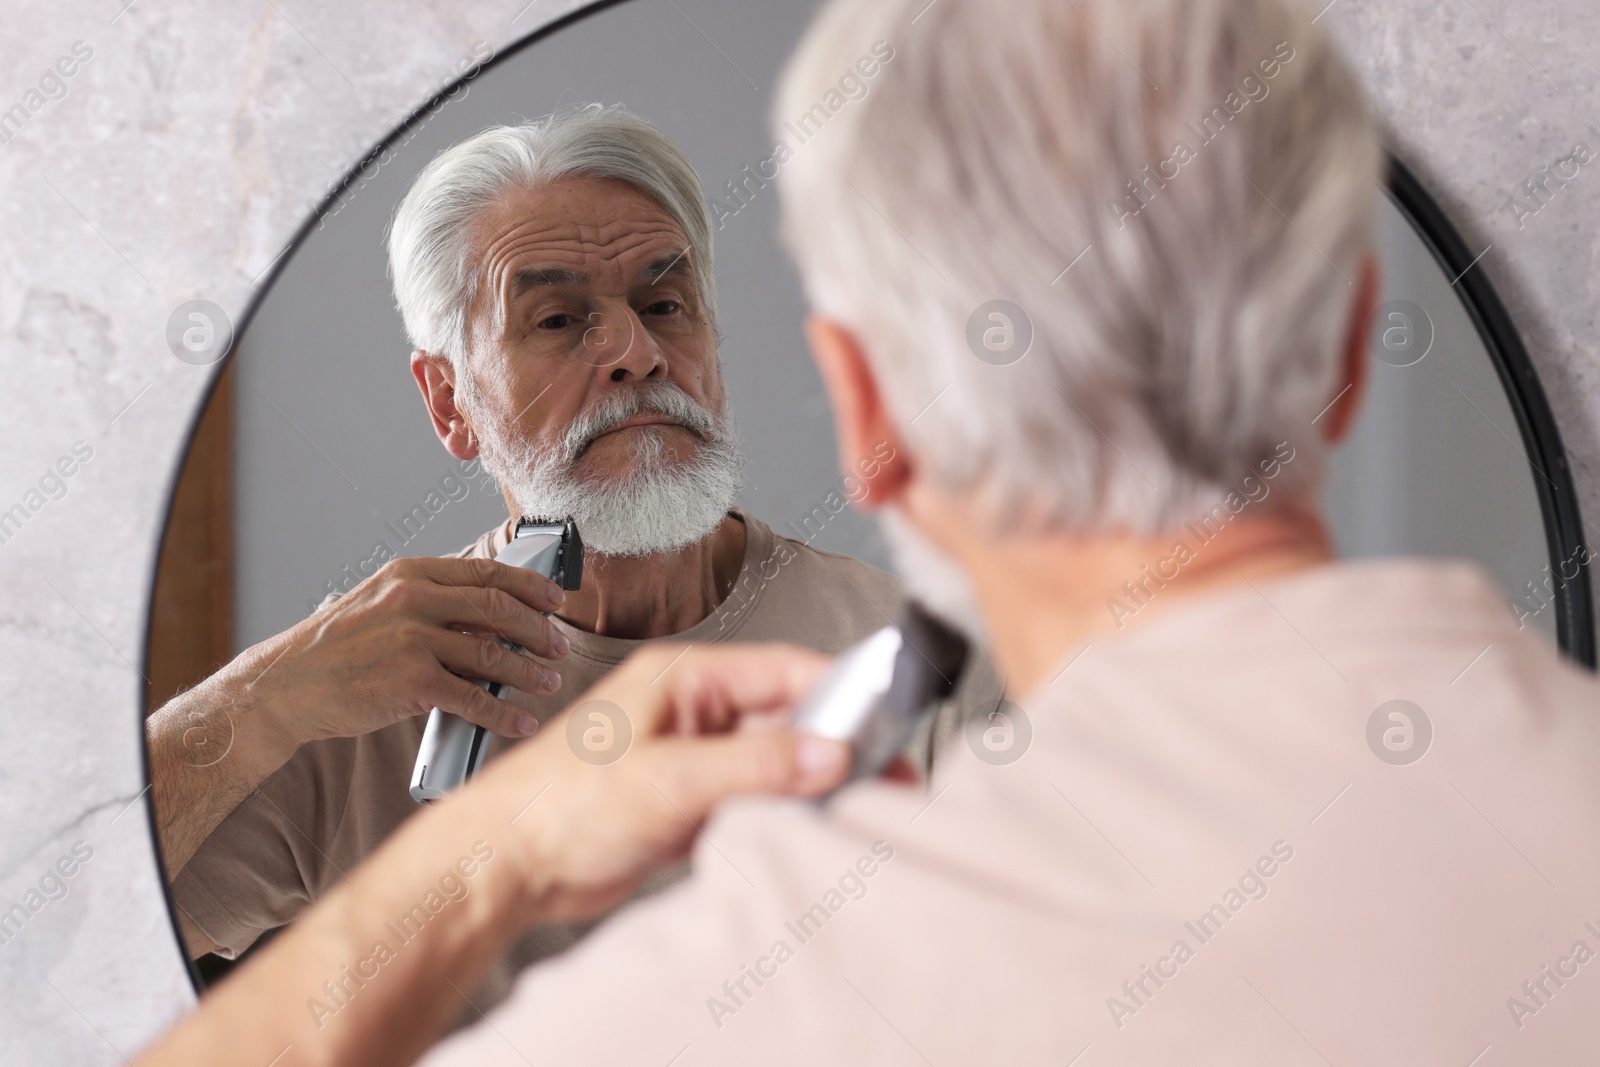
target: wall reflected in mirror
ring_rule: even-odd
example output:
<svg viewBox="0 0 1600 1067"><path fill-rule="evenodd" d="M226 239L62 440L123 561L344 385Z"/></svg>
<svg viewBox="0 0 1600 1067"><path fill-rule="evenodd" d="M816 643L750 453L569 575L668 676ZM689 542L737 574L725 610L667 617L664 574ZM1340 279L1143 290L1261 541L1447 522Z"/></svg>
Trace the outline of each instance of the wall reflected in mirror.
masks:
<svg viewBox="0 0 1600 1067"><path fill-rule="evenodd" d="M1355 428L1347 442L1334 453L1325 506L1340 553L1351 558L1403 554L1474 559L1496 578L1510 601L1523 605L1517 616L1555 640L1556 613L1541 585L1550 557L1538 494L1515 417L1494 363L1454 284L1391 197L1383 198L1377 213L1383 291L1369 340L1370 375Z"/></svg>
<svg viewBox="0 0 1600 1067"><path fill-rule="evenodd" d="M440 447L407 365L410 352L386 274L385 232L395 207L423 166L441 150L479 130L591 101L624 104L658 125L693 160L713 205L722 366L748 467L739 504L785 535L886 568L888 555L872 523L844 504L827 402L803 343L804 304L797 277L776 242L776 192L749 177L749 168L772 152L766 116L775 73L813 12L811 2L763 6L758 14L731 0L631 0L572 24L485 69L362 171L285 262L242 335L190 452L165 545L151 632L152 707L240 650L300 622L331 592L349 589L389 557L453 553L506 519L506 504L479 464L455 460ZM1335 456L1326 502L1340 552L1358 557L1402 553L1473 558L1500 582L1509 601L1523 600L1528 624L1554 637L1554 611L1528 592L1550 561L1539 503L1516 423L1493 364L1452 283L1394 204L1384 198L1375 221L1381 240L1384 286L1365 403L1352 438ZM469 43L461 51L468 63L483 52Z"/></svg>

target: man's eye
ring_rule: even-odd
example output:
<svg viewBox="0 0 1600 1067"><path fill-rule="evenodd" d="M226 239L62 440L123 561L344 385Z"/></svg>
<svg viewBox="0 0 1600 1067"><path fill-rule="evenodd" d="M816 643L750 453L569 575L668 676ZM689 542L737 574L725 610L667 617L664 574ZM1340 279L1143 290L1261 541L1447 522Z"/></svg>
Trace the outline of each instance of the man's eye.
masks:
<svg viewBox="0 0 1600 1067"><path fill-rule="evenodd" d="M541 320L537 324L540 329L557 330L564 329L576 321L575 317L567 314L562 313L549 316Z"/></svg>
<svg viewBox="0 0 1600 1067"><path fill-rule="evenodd" d="M646 313L654 315L669 315L679 310L681 306L677 301L671 300L660 300L647 306Z"/></svg>

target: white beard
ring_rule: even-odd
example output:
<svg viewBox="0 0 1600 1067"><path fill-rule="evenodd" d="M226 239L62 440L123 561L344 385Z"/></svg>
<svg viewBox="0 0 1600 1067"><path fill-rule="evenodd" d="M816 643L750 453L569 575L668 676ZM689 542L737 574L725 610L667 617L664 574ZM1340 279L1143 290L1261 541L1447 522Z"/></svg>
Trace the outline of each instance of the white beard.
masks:
<svg viewBox="0 0 1600 1067"><path fill-rule="evenodd" d="M478 436L483 466L511 496L523 516L573 517L586 548L602 555L640 557L676 550L703 541L718 528L741 489L743 463L729 417L709 412L671 382L646 382L626 392L613 394L590 412L579 413L554 447L543 450L497 423L470 385L460 391L458 402L471 418ZM649 413L676 419L701 439L693 455L684 461L665 442L666 427L646 427L637 431L636 458L631 470L620 479L586 478L578 469L583 453L594 439L630 417Z"/></svg>
<svg viewBox="0 0 1600 1067"><path fill-rule="evenodd" d="M954 627L976 645L988 644L982 615L968 575L955 560L934 545L908 521L896 506L888 505L883 508L879 518L895 569L910 596L942 621Z"/></svg>

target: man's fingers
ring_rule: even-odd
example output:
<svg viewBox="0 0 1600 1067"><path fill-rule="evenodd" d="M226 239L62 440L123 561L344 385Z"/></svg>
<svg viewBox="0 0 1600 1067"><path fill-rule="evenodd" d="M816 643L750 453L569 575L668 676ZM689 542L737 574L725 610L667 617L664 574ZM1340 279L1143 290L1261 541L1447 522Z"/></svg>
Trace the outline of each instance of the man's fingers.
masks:
<svg viewBox="0 0 1600 1067"><path fill-rule="evenodd" d="M564 635L560 634L544 615L502 589L470 586L434 586L428 610L432 621L444 626L497 634L543 658L558 659L566 655L570 648Z"/></svg>
<svg viewBox="0 0 1600 1067"><path fill-rule="evenodd" d="M558 690L561 680L559 673L538 663L530 654L506 648L496 637L455 632L441 629L429 636L441 664L450 671L468 678L502 683L528 693L550 693Z"/></svg>
<svg viewBox="0 0 1600 1067"><path fill-rule="evenodd" d="M536 713L544 710L545 706L542 700L527 691L517 687L512 687L502 692L500 698L505 701L513 704L525 711Z"/></svg>
<svg viewBox="0 0 1600 1067"><path fill-rule="evenodd" d="M681 814L698 825L716 805L732 797L751 793L808 797L820 795L842 783L850 767L850 749L845 743L786 729L741 732L721 737L666 739L642 749L640 755L650 763L644 773Z"/></svg>
<svg viewBox="0 0 1600 1067"><path fill-rule="evenodd" d="M537 720L530 714L508 702L494 698L481 686L442 670L436 684L425 697L426 702L448 713L456 715L501 736L518 737L530 735L537 730Z"/></svg>
<svg viewBox="0 0 1600 1067"><path fill-rule="evenodd" d="M731 728L742 715L788 709L806 693L826 669L830 658L811 650L780 644L706 646L661 642L633 654L624 663L584 695L617 703L631 718L635 730L641 734L718 732Z"/></svg>
<svg viewBox="0 0 1600 1067"><path fill-rule="evenodd" d="M414 564L418 575L442 586L496 588L513 595L538 611L552 611L563 605L565 594L557 583L530 569L512 566L485 558L418 558Z"/></svg>

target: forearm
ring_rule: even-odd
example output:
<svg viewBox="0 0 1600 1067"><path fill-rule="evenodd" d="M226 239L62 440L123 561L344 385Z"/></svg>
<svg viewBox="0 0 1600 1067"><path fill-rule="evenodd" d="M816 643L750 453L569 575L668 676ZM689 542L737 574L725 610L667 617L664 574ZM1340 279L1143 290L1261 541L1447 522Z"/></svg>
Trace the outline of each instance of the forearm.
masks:
<svg viewBox="0 0 1600 1067"><path fill-rule="evenodd" d="M221 821L302 745L319 739L360 737L437 706L508 737L525 735L523 708L491 697L469 678L486 678L533 694L554 692L560 678L528 656L506 654L497 640L460 632L464 610L469 621L495 620L496 633L542 657L564 656L543 613L561 606L561 589L540 574L483 560L418 559L394 560L332 606L242 653L220 671L151 716L147 728L159 836L170 877L177 874Z"/></svg>
<svg viewBox="0 0 1600 1067"><path fill-rule="evenodd" d="M248 651L201 684L174 697L148 718L146 728L157 833L169 878L174 878L218 825L291 756L299 744L259 700L254 682L269 665L259 647Z"/></svg>
<svg viewBox="0 0 1600 1067"><path fill-rule="evenodd" d="M540 893L530 890L504 840L510 834L510 817L470 798L456 797L413 818L333 893L205 998L204 1009L184 1022L139 1061L140 1066L183 1063L368 1064L396 1065L413 1062L469 1006L466 999L512 937L538 916Z"/></svg>

